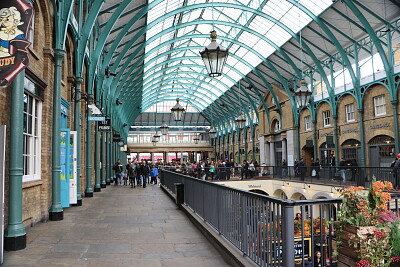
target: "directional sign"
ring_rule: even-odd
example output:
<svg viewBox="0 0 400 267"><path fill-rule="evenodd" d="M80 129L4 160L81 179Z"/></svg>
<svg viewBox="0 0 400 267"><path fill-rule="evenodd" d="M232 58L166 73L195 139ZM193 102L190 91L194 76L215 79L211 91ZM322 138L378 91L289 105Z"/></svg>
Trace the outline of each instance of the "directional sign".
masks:
<svg viewBox="0 0 400 267"><path fill-rule="evenodd" d="M99 121L98 124L98 131L103 132L107 132L111 131L111 119L107 119L104 121Z"/></svg>
<svg viewBox="0 0 400 267"><path fill-rule="evenodd" d="M105 121L106 119L105 117L95 116L89 116L88 119L88 121Z"/></svg>

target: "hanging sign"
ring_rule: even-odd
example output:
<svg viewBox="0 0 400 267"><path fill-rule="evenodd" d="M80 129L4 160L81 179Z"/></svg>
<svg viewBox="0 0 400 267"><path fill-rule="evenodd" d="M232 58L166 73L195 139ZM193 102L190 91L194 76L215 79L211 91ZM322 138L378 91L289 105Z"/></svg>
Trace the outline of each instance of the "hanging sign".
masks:
<svg viewBox="0 0 400 267"><path fill-rule="evenodd" d="M32 6L28 4L25 0L2 0L0 3L0 86L7 86L17 75L19 73L29 65L28 48L31 43L27 40L32 21L34 11Z"/></svg>
<svg viewBox="0 0 400 267"><path fill-rule="evenodd" d="M106 119L105 117L93 116L88 116L88 121L105 121Z"/></svg>
<svg viewBox="0 0 400 267"><path fill-rule="evenodd" d="M98 124L98 131L103 132L107 132L111 131L111 119L105 119L105 121L99 121Z"/></svg>

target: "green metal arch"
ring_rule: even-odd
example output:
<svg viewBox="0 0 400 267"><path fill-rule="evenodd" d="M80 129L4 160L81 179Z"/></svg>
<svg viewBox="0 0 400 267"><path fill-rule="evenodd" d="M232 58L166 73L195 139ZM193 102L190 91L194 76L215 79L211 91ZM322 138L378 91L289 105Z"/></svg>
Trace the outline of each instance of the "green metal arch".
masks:
<svg viewBox="0 0 400 267"><path fill-rule="evenodd" d="M244 61L242 62L245 64L257 74L260 78L266 85L267 89L269 89L269 91L273 91L270 85L269 84L261 74L259 74L257 70L251 65L248 62ZM182 39L182 40L187 39L194 38L209 37L206 35L186 35L176 39ZM240 45L241 45L251 51L258 56L263 60L263 57L255 51L250 48L246 45L242 43L238 42L236 42ZM164 45L167 45L177 40L175 39L176 40L169 40L158 46ZM270 93L275 97L276 103L279 103L274 93L275 92ZM228 38L223 37L220 39L227 39L228 41ZM132 67L131 69L133 72L134 67ZM130 75L128 71L128 75L125 76L127 77ZM110 94L114 94L116 93L110 92ZM256 110L256 106L252 107ZM127 62L131 61L128 58ZM247 92L245 91L244 91L245 93ZM159 46L155 47L156 48ZM175 59L170 59L173 60ZM139 62L138 60L137 63Z"/></svg>

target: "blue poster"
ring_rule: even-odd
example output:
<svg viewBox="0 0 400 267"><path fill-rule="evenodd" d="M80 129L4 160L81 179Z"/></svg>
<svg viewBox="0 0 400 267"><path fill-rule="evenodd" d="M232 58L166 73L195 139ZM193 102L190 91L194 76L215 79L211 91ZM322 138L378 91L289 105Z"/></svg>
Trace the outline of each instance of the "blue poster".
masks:
<svg viewBox="0 0 400 267"><path fill-rule="evenodd" d="M60 148L60 163L61 167L60 182L60 189L61 203L62 207L69 207L70 205L70 198L69 194L70 184L69 179L70 181L70 163L71 159L70 154L70 133L69 129L63 129L62 131L61 129Z"/></svg>

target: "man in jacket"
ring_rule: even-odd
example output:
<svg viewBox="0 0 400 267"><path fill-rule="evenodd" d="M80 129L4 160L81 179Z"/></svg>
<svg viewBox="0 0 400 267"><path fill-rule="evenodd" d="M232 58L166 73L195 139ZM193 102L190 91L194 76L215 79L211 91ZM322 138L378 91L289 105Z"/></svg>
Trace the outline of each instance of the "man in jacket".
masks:
<svg viewBox="0 0 400 267"><path fill-rule="evenodd" d="M146 161L144 160L143 160L140 166L141 179L142 179L143 184L143 188L146 188L146 186L148 178L149 172L149 168Z"/></svg>
<svg viewBox="0 0 400 267"><path fill-rule="evenodd" d="M113 169L115 172L116 177L115 184L116 185L120 184L121 186L121 181L123 170L123 166L119 158L115 164L114 163Z"/></svg>

